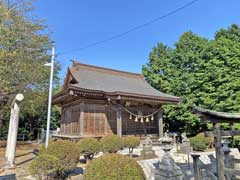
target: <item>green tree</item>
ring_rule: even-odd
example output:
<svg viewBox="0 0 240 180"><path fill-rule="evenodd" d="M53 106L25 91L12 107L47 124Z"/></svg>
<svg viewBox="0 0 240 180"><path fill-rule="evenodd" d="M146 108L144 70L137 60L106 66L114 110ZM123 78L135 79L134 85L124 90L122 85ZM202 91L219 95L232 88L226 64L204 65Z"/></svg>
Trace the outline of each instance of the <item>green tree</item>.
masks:
<svg viewBox="0 0 240 180"><path fill-rule="evenodd" d="M29 15L32 8L30 1L21 1L6 5L3 0L0 4L0 105L1 113L0 122L0 128L2 129L6 128L9 118L10 105L14 97L18 93L24 93L25 98L21 106L21 122L26 121L31 129L31 127L38 116L42 113L41 109L46 109L45 107L47 100L50 69L44 66L43 65L50 60L49 51L53 43L48 32L46 30L46 26L42 20L36 19ZM57 63L55 67L54 83L58 83L58 79L57 74L59 70L59 66ZM24 127L24 123L20 123L19 125ZM45 110L44 114L46 114Z"/></svg>
<svg viewBox="0 0 240 180"><path fill-rule="evenodd" d="M149 83L156 88L164 92L176 95L183 98L183 102L176 106L172 106L170 105L164 106L164 118L168 128L172 131L186 131L192 134L196 134L206 128L208 127L200 121L191 111L193 105L200 106L214 110L230 112L238 111L240 99L239 83L240 79L239 72L240 63L239 58L240 51L239 47L240 43L239 38L240 29L237 25L233 25L227 29L222 29L216 33L215 38L211 41L201 37L191 32L187 32L180 36L174 47L170 48L161 43L154 47L149 57L149 61L143 68L143 73Z"/></svg>

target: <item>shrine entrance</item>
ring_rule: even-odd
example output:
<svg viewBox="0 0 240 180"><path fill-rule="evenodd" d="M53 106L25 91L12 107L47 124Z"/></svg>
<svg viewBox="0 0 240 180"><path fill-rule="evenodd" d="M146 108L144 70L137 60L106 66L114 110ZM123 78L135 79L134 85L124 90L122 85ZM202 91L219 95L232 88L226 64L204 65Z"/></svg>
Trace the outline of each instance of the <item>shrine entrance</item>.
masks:
<svg viewBox="0 0 240 180"><path fill-rule="evenodd" d="M231 179L231 176L236 175L240 175L240 169L232 169L229 165L228 156L230 152L228 148L228 150L222 146L222 137L225 136L230 136L232 137L236 135L240 135L240 131L234 129L234 123L239 123L240 121L240 113L233 113L217 112L197 107L193 107L193 113L197 114L203 121L214 124L213 125L213 131L211 132L205 132L205 136L209 136L213 135L214 137L215 148L216 156L216 164L217 176L218 180L226 180ZM230 130L226 131L221 130L221 123L229 123L230 127Z"/></svg>

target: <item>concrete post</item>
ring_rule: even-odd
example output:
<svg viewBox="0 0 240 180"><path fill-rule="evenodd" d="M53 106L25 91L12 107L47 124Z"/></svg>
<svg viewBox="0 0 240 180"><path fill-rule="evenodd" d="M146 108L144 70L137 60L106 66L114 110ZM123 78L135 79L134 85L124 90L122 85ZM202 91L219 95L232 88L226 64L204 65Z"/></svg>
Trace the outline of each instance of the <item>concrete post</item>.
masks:
<svg viewBox="0 0 240 180"><path fill-rule="evenodd" d="M13 118L13 123L11 129L12 127L11 132L12 132L11 136L11 140L9 146L9 151L7 159L7 163L12 167L14 166L15 156L16 148L17 134L18 130L19 116L19 107L17 103L14 103L13 112L14 113Z"/></svg>
<svg viewBox="0 0 240 180"><path fill-rule="evenodd" d="M18 100L19 102L22 101L24 98L25 97L21 94L17 94L13 102L13 104L11 108L10 124L9 127L7 146L6 153L7 164L11 167L14 167L15 155L16 149L17 133L18 131L19 115L20 110L18 105L17 102Z"/></svg>
<svg viewBox="0 0 240 180"><path fill-rule="evenodd" d="M193 158L193 162L194 174L195 180L200 180L200 176L199 171L198 162L200 155L196 154L191 154L192 158Z"/></svg>
<svg viewBox="0 0 240 180"><path fill-rule="evenodd" d="M9 123L9 128L8 132L7 145L5 155L6 159L7 158L9 153L9 148L11 140L12 135L12 131L13 117L14 111L13 113L13 108L11 108L11 113Z"/></svg>

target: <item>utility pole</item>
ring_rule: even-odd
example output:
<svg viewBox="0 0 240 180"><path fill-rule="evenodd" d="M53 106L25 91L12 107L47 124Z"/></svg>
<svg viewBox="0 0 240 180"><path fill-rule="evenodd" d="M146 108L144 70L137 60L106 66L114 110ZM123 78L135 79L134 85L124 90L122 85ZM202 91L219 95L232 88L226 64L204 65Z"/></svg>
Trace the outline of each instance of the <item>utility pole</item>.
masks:
<svg viewBox="0 0 240 180"><path fill-rule="evenodd" d="M51 111L52 95L52 88L53 80L54 64L54 54L55 50L53 46L52 49L51 63L48 63L44 65L49 66L51 67L50 74L49 89L48 104L48 108L47 121L46 136L45 146L47 149L48 143L49 145L49 141L50 125Z"/></svg>

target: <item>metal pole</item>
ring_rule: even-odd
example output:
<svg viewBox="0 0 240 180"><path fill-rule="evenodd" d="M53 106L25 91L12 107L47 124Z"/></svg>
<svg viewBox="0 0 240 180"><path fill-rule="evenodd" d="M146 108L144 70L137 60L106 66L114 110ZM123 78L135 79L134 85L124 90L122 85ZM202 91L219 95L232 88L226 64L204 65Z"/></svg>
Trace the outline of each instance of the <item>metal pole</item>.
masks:
<svg viewBox="0 0 240 180"><path fill-rule="evenodd" d="M52 47L51 65L50 77L49 88L48 106L47 122L46 135L45 147L47 148L49 141L50 124L51 111L52 91L52 83L53 79L54 65L54 47Z"/></svg>

